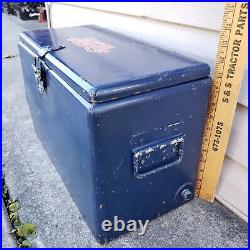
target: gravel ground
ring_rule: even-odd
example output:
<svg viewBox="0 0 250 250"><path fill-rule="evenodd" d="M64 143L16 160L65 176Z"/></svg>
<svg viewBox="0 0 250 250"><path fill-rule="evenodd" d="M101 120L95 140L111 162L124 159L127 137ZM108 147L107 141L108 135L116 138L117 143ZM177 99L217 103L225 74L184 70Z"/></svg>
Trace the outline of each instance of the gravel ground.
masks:
<svg viewBox="0 0 250 250"><path fill-rule="evenodd" d="M3 59L3 132L3 171L6 176L6 181L12 198L18 199L21 205L20 217L23 222L30 222L37 225L37 235L34 241L34 247L101 247L92 236L73 201L35 134L25 96L21 70L17 47L18 35L20 31L43 28L45 26L33 21L21 21L15 17L3 15L3 54L17 54L15 58ZM196 199L191 202L151 222L145 235L140 237L137 233L129 233L106 245L106 247L247 247L248 239L247 224L218 202L210 203ZM9 241L9 235L3 229L2 240L3 246L13 246ZM3 228L9 228L3 208Z"/></svg>

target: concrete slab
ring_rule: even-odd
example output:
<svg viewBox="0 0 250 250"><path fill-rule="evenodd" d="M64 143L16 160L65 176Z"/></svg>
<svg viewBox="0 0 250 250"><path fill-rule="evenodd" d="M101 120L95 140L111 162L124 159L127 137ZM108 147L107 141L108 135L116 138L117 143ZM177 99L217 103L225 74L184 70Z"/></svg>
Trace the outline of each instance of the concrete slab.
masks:
<svg viewBox="0 0 250 250"><path fill-rule="evenodd" d="M11 234L12 229L10 225L10 223L8 219L6 210L2 201L2 247L5 248L16 248L17 246L15 239L12 233Z"/></svg>
<svg viewBox="0 0 250 250"><path fill-rule="evenodd" d="M19 38L19 34L21 31L28 30L34 30L38 29L47 28L47 25L44 23L40 23L36 20L27 21L23 21L18 18L15 16L11 16L3 13L2 16L2 33L3 41L2 48L3 54L8 53L18 53L17 42Z"/></svg>
<svg viewBox="0 0 250 250"><path fill-rule="evenodd" d="M3 161L4 165L3 170L6 175L6 182L9 187L11 196L18 199L21 206L20 217L23 222L30 222L37 225L37 235L34 243L34 247L101 247L94 239L63 183L35 134L26 101L19 58L3 59ZM209 203L196 199L191 202L151 222L145 236L140 236L136 233L127 234L110 243L105 247L247 247L248 241L247 224L219 203ZM42 27L37 23L25 24L14 17L3 15L3 32L4 52L15 52L19 32L24 29L36 29Z"/></svg>

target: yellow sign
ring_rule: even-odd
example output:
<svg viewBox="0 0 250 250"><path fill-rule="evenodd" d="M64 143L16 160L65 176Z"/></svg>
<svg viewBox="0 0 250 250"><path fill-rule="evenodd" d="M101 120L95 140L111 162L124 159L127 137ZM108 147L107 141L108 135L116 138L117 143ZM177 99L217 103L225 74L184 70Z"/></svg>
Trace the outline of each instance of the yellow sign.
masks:
<svg viewBox="0 0 250 250"><path fill-rule="evenodd" d="M196 193L199 197L209 201L213 201L215 194L222 166L226 150L235 111L240 90L241 83L243 76L245 63L247 55L248 15L248 3L233 3L231 2L226 4L220 36L215 68L210 96L208 113L205 128L201 155L198 174L197 178Z"/></svg>

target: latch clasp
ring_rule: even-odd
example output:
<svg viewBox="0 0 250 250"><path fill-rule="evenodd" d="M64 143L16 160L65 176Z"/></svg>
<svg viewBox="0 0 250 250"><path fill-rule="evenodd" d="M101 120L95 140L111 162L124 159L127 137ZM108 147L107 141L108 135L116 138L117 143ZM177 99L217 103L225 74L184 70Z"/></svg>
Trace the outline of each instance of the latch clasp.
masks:
<svg viewBox="0 0 250 250"><path fill-rule="evenodd" d="M37 82L37 86L40 93L42 94L44 93L47 86L46 81L46 71L43 65L43 64L42 60L38 57L36 59L35 57L35 62L32 66L32 67L34 71L35 78Z"/></svg>
<svg viewBox="0 0 250 250"><path fill-rule="evenodd" d="M34 59L34 63L32 66L32 67L34 71L35 79L36 79L39 92L42 94L45 92L47 86L46 77L46 69L48 68L45 64L43 60L47 53L54 51L57 51L65 48L65 46L61 45L60 46L53 48L49 46L47 46L43 47L39 52L38 50L38 54Z"/></svg>

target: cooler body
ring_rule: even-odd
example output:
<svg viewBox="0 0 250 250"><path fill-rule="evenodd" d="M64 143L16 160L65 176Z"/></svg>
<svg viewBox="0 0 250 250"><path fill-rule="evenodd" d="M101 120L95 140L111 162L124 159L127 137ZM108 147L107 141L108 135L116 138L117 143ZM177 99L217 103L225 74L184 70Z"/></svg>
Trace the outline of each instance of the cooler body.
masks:
<svg viewBox="0 0 250 250"><path fill-rule="evenodd" d="M119 96L106 100L110 97L102 89L103 100L93 99L97 94L89 100L83 92L79 91L79 86L74 81L76 72L64 70L65 65L57 71L53 67L58 61L49 56L55 52L36 53L36 45L30 46L24 41L20 41L19 48L27 99L36 133L57 170L93 234L100 243L104 243L117 237L126 231L104 231L101 224L105 219L113 222L115 215L126 223L130 220L151 220L191 200L194 195L195 182L210 88L211 80L207 75L198 79L190 80L151 90L146 89L155 79L155 75L147 79L147 83L141 92L122 94L119 88ZM38 77L37 68L37 57L43 58L39 65L42 69L42 80ZM41 90L41 81L43 85Z"/></svg>

